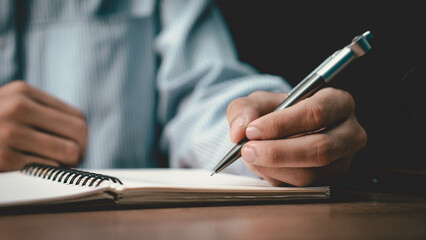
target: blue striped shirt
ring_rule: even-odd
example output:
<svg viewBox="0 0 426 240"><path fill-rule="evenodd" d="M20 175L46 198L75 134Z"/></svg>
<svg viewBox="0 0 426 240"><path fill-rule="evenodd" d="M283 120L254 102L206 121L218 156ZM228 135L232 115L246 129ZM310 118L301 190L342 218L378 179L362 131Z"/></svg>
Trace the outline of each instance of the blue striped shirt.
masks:
<svg viewBox="0 0 426 240"><path fill-rule="evenodd" d="M0 85L20 79L84 111L89 127L89 135L87 151L81 167L96 168L158 167L157 149L167 156L171 167L187 167L212 169L233 145L229 139L229 128L225 114L227 105L234 99L258 90L288 91L289 87L281 78L259 73L251 67L239 61L228 30L218 9L210 0L168 0L163 1L145 0L123 0L119 1L95 0L76 1L72 0L28 0L20 7L21 0L0 0ZM228 168L229 172L249 173L241 161Z"/></svg>

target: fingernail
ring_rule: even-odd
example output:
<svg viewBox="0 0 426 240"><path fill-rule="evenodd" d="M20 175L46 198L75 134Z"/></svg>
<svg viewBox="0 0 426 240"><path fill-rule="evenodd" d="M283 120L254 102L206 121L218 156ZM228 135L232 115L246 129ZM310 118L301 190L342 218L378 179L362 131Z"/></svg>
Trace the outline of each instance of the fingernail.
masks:
<svg viewBox="0 0 426 240"><path fill-rule="evenodd" d="M244 146L242 150L242 157L244 161L249 162L254 162L254 158L255 158L254 154L254 150L252 148L248 146Z"/></svg>
<svg viewBox="0 0 426 240"><path fill-rule="evenodd" d="M231 130L233 133L244 126L245 123L245 119L240 117L241 118L238 118L232 123Z"/></svg>
<svg viewBox="0 0 426 240"><path fill-rule="evenodd" d="M247 138L252 139L260 139L260 131L255 127L248 127L246 130L246 134Z"/></svg>

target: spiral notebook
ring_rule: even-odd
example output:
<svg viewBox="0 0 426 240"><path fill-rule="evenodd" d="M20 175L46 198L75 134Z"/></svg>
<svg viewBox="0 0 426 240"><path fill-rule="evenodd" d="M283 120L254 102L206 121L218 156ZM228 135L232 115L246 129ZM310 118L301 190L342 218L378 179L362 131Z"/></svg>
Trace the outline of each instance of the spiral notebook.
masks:
<svg viewBox="0 0 426 240"><path fill-rule="evenodd" d="M92 172L76 169L62 168L33 163L27 165L19 171L0 173L0 211L5 208L27 206L45 206L67 204L72 204L76 206L89 203L93 205L98 202L107 202L113 205L162 205L184 203L188 204L195 203L257 202L280 201L302 199L324 199L329 197L329 187L272 187L265 181L260 179L222 173L212 176L206 170L194 169L128 169L100 170Z"/></svg>

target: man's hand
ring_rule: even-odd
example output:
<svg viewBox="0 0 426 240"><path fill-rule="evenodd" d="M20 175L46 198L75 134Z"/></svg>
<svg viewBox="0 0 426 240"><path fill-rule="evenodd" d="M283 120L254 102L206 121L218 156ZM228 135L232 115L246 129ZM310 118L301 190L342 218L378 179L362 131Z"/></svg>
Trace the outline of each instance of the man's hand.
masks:
<svg viewBox="0 0 426 240"><path fill-rule="evenodd" d="M24 82L20 81L15 81L0 87L0 171L6 171L18 169L30 162L35 162L56 165L75 166L81 161L85 151L88 129L83 112L43 92L30 86Z"/></svg>
<svg viewBox="0 0 426 240"><path fill-rule="evenodd" d="M239 98L230 103L227 110L227 116L231 131L231 140L236 143L246 136L250 141L245 144L241 152L242 158L249 169L275 186L287 184L298 186L303 186L326 183L340 177L349 169L351 161L355 153L365 146L368 137L358 122L354 113L354 101L351 95L344 91L332 88L325 88L308 98L286 109L272 112L287 96L287 94L267 92L254 92L247 97Z"/></svg>

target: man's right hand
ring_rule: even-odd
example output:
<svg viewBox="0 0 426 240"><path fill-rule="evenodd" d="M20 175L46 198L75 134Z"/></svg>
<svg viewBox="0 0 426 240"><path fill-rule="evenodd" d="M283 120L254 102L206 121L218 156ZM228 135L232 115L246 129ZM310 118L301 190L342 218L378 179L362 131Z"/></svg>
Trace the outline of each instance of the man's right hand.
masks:
<svg viewBox="0 0 426 240"><path fill-rule="evenodd" d="M88 127L86 123L84 114L79 110L29 85L22 81L14 81L0 87L0 172L19 169L29 162L35 162L53 165L77 166L84 156L88 132Z"/></svg>

